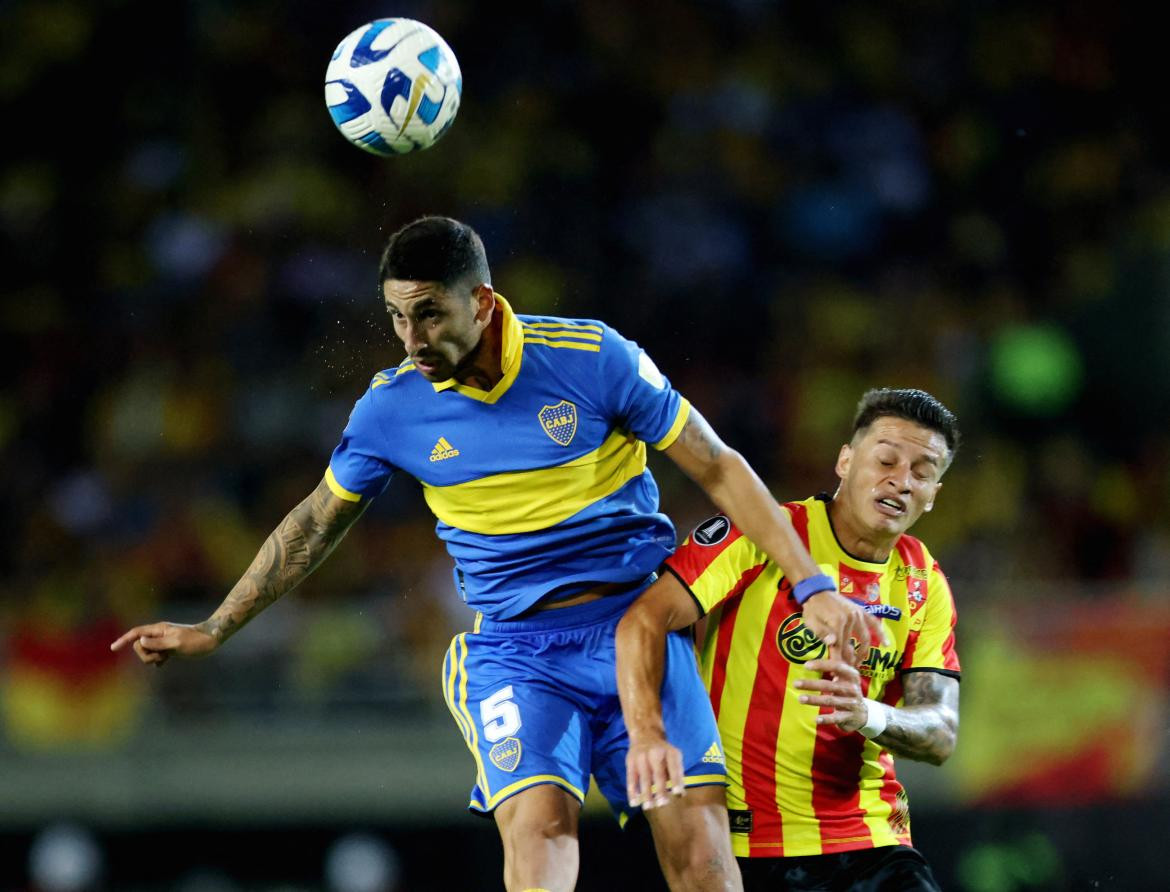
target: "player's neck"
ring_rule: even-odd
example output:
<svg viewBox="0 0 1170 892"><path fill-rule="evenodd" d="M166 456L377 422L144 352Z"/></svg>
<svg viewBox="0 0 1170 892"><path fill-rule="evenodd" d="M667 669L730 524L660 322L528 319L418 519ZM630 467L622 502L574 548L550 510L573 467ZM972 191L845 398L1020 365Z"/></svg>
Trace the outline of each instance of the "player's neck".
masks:
<svg viewBox="0 0 1170 892"><path fill-rule="evenodd" d="M887 560L899 536L878 535L864 529L851 514L842 498L835 497L827 504L827 513L830 526L839 545L848 555L866 562L883 563Z"/></svg>
<svg viewBox="0 0 1170 892"><path fill-rule="evenodd" d="M502 364L502 313L496 312L488 326L484 330L479 342L476 346L464 359L456 370L454 376L459 383L485 391L491 391L503 377Z"/></svg>

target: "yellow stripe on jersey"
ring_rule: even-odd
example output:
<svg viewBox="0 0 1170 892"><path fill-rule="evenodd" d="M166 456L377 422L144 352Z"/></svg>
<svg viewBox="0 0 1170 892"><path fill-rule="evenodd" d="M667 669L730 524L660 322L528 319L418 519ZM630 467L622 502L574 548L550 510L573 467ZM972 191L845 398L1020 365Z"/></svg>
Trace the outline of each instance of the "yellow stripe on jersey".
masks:
<svg viewBox="0 0 1170 892"><path fill-rule="evenodd" d="M376 389L379 387L390 383L390 377L384 372L379 372L374 377L371 383L371 389ZM401 372L400 369L396 374L396 375Z"/></svg>
<svg viewBox="0 0 1170 892"><path fill-rule="evenodd" d="M558 322L532 322L524 323L525 329L541 329L546 328L563 329L567 331L578 332L594 332L599 341L603 332L602 327L596 325L573 323L565 321ZM581 336L589 336L584 334Z"/></svg>
<svg viewBox="0 0 1170 892"><path fill-rule="evenodd" d="M343 500L351 502L361 502L362 494L351 492L339 484L330 466L326 468L325 479L327 485L334 495Z"/></svg>
<svg viewBox="0 0 1170 892"><path fill-rule="evenodd" d="M680 398L680 404L677 417L666 435L651 446L659 451L666 449L677 440L690 416L691 404L684 398Z"/></svg>
<svg viewBox="0 0 1170 892"><path fill-rule="evenodd" d="M688 787L718 784L726 785L727 781L726 775L720 774L710 774L706 775L690 775L684 776L684 786Z"/></svg>
<svg viewBox="0 0 1170 892"><path fill-rule="evenodd" d="M547 468L497 474L449 486L424 485L424 496L430 508L439 520L458 529L481 534L513 534L549 528L611 494L644 471L646 466L646 445L621 431L614 431L599 448L563 464Z"/></svg>
<svg viewBox="0 0 1170 892"><path fill-rule="evenodd" d="M395 377L396 377L405 373L413 370L417 367L412 363L408 363L408 364L401 366L397 369L395 373Z"/></svg>
<svg viewBox="0 0 1170 892"><path fill-rule="evenodd" d="M601 335L579 329L563 327L559 325L555 328L536 328L531 325L524 325L524 337L568 338L572 341L579 341L601 343Z"/></svg>
<svg viewBox="0 0 1170 892"><path fill-rule="evenodd" d="M477 726L467 707L467 674L465 666L468 649L466 639L467 633L462 633L458 636L458 640L462 645L462 651L459 658L458 672L459 676L459 697L457 707L471 733L468 745L477 766L477 782L485 797L490 796L490 788L487 781L487 777L478 748L478 733Z"/></svg>
<svg viewBox="0 0 1170 892"><path fill-rule="evenodd" d="M603 339L600 329L596 329L597 333L577 327L556 325L545 323L540 326L524 324L523 329L526 337L568 338L584 341L591 341L600 343Z"/></svg>
<svg viewBox="0 0 1170 892"><path fill-rule="evenodd" d="M456 705L456 686L459 661L458 652L460 640L460 636L456 636L449 647L445 664L446 675L443 681L443 693L445 702L466 743L470 747L471 739L470 731Z"/></svg>
<svg viewBox="0 0 1170 892"><path fill-rule="evenodd" d="M820 854L822 849L819 825L807 817L815 815L813 800L813 787L808 781L812 768L817 729L814 717L810 726L810 716L815 716L819 708L798 702L801 691L793 687L791 680L785 687L777 739L784 742L785 759L776 759L777 794L776 801L780 812L783 837L783 855L788 856Z"/></svg>
<svg viewBox="0 0 1170 892"><path fill-rule="evenodd" d="M600 344L585 343L577 341L565 340L549 340L545 338L529 334L524 337L524 344L534 344L543 345L555 348L565 348L581 350L592 352L600 352Z"/></svg>
<svg viewBox="0 0 1170 892"><path fill-rule="evenodd" d="M898 844L898 840L891 827L888 819L892 810L890 804L881 798L881 791L884 785L884 770L878 761L881 747L867 740L865 747L865 759L861 772L858 807L865 812L864 824L869 828L874 847Z"/></svg>
<svg viewBox="0 0 1170 892"><path fill-rule="evenodd" d="M763 643L768 611L741 611L735 622L726 679L720 703L718 722L728 773L729 786L727 796L729 808L742 809L747 807L741 771L737 768L743 764L744 731L759 662L755 658ZM746 537L741 537L711 564L704 574L715 572L731 579L725 588L721 584L708 590L730 591L738 581L743 564L730 559L720 566L722 559L742 546L744 552L754 547ZM701 666L704 683L710 690L717 636L709 633L703 649ZM773 564L761 574L754 585L774 588L779 579L779 570ZM709 625L710 633L717 631Z"/></svg>

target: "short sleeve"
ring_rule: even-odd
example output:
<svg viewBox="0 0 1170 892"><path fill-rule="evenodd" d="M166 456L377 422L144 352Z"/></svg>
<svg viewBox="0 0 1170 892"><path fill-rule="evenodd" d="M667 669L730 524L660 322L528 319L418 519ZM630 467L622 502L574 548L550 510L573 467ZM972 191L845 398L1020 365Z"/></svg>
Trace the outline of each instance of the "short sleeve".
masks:
<svg viewBox="0 0 1170 892"><path fill-rule="evenodd" d="M698 525L670 558L663 565L684 584L698 605L704 616L721 602L741 592L757 578L764 568L768 559L761 549L739 531L725 515L716 515Z"/></svg>
<svg viewBox="0 0 1170 892"><path fill-rule="evenodd" d="M606 389L609 408L623 428L641 440L660 450L667 448L676 440L689 415L690 405L670 384L648 355L638 344L625 338L612 329L605 327L602 344L602 384Z"/></svg>
<svg viewBox="0 0 1170 892"><path fill-rule="evenodd" d="M332 453L325 480L335 495L348 501L358 502L378 495L384 490L395 470L385 456L386 439L381 430L375 402L375 390L372 386L355 404L339 443Z"/></svg>
<svg viewBox="0 0 1170 892"><path fill-rule="evenodd" d="M902 671L932 669L957 676L961 670L955 643L955 629L957 621L957 613L949 584L938 563L934 562L927 581L927 592L924 605L911 620L911 629L901 667Z"/></svg>

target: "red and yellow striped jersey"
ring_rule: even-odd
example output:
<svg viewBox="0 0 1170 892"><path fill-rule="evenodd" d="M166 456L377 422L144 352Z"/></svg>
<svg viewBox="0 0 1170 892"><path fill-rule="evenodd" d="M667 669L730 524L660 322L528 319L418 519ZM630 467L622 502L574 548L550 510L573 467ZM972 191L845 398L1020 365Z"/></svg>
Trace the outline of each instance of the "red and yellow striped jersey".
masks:
<svg viewBox="0 0 1170 892"><path fill-rule="evenodd" d="M701 523L665 565L684 583L709 619L701 648L701 669L718 720L729 776L728 802L735 855L773 857L824 854L911 842L906 794L896 778L892 757L877 743L833 725L816 726L817 706L799 703L795 680L820 676L804 668L805 662L825 655L825 646L803 624L801 612L780 569L724 516ZM921 541L903 534L884 564L859 560L840 548L829 522L826 502L815 498L785 505L795 527L820 569L835 579L842 594L864 603L870 612L882 617L893 646L871 648L860 669L865 696L894 706L902 697L901 673L918 670L942 671L957 678L960 667L954 644L955 609L947 580Z"/></svg>

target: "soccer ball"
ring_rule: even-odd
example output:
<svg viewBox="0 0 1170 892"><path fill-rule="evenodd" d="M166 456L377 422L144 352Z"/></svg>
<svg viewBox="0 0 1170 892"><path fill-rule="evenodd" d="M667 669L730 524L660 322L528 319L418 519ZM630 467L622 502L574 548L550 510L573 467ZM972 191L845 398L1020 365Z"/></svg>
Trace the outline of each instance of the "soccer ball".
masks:
<svg viewBox="0 0 1170 892"><path fill-rule="evenodd" d="M382 157L428 148L442 136L453 122L460 104L462 81L459 65L449 46L433 29L417 21L405 18L378 19L353 31L339 43L326 71L325 99L335 125L350 142L364 150Z"/></svg>

